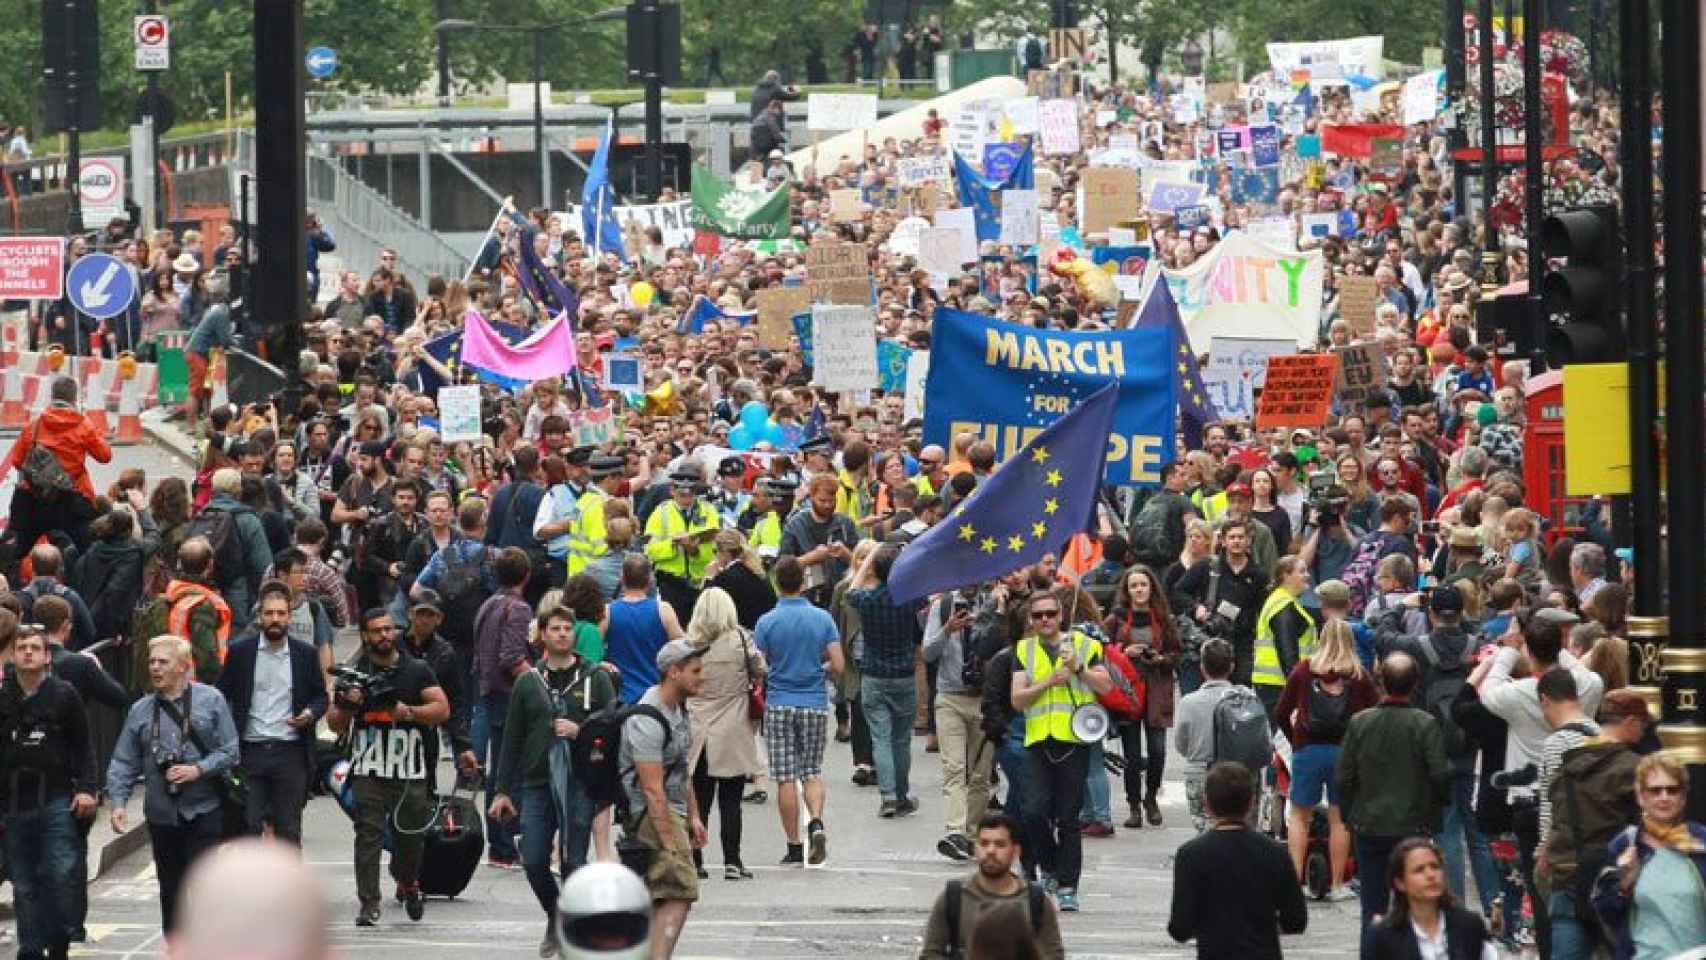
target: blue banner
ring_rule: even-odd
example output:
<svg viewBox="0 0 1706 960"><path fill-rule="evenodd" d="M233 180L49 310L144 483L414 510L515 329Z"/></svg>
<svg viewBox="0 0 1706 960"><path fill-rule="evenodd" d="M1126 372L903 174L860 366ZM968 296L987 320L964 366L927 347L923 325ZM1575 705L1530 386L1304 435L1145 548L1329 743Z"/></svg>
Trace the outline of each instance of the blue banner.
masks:
<svg viewBox="0 0 1706 960"><path fill-rule="evenodd" d="M1024 152L1024 146L1015 142L999 141L985 145L983 160L984 175L987 179L1005 183L1013 174Z"/></svg>
<svg viewBox="0 0 1706 960"><path fill-rule="evenodd" d="M1035 189L1033 153L1027 144L1016 159L1008 176L1004 178L987 177L978 173L956 152L953 156L953 166L959 204L973 210L977 236L980 242L999 240L1000 220L994 194L1003 189Z"/></svg>
<svg viewBox="0 0 1706 960"><path fill-rule="evenodd" d="M1239 204L1253 203L1260 204L1274 204L1278 202L1279 186L1279 172L1277 166L1230 171L1229 177L1230 181L1229 186L1233 202Z"/></svg>
<svg viewBox="0 0 1706 960"><path fill-rule="evenodd" d="M971 431L994 445L999 459L1010 457L1035 436L1108 383L1117 383L1119 398L1108 443L1106 481L1119 485L1158 484L1162 465L1173 459L1176 385L1171 359L1176 349L1176 329L1158 325L1118 331L1057 332L1040 330L950 309L938 309L934 318L930 371L926 382L924 442L948 445L955 434Z"/></svg>
<svg viewBox="0 0 1706 960"><path fill-rule="evenodd" d="M879 377L879 388L886 393L901 393L905 391L906 372L912 350L896 341L887 339L878 341L877 350Z"/></svg>
<svg viewBox="0 0 1706 960"><path fill-rule="evenodd" d="M1252 164L1257 167L1277 166L1280 162L1280 132L1277 126L1268 124L1250 127Z"/></svg>

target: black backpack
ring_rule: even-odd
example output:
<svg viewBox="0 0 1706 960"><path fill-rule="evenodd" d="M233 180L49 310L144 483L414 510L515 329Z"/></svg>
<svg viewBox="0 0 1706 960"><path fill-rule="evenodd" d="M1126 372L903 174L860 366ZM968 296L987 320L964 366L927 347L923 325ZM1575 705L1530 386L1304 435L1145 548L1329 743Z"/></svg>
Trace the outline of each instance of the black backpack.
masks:
<svg viewBox="0 0 1706 960"><path fill-rule="evenodd" d="M1471 746L1466 733L1452 718L1452 706L1466 686L1470 670L1469 664L1461 656L1450 666L1444 665L1431 637L1425 634L1416 641L1429 667L1418 704L1441 724L1447 755L1457 758L1469 752Z"/></svg>
<svg viewBox="0 0 1706 960"><path fill-rule="evenodd" d="M475 641L474 624L479 611L491 594L487 587L484 574L491 561L491 551L483 545L477 548L476 554L464 559L458 542L446 546L444 568L438 580L439 591L444 603L444 636L455 644L464 648L471 647Z"/></svg>
<svg viewBox="0 0 1706 960"><path fill-rule="evenodd" d="M1032 36L1027 41L1025 48L1025 67L1029 70L1039 70L1044 68L1045 63L1043 46L1039 38Z"/></svg>
<svg viewBox="0 0 1706 960"><path fill-rule="evenodd" d="M1170 536L1170 520L1172 512L1171 497L1164 492L1149 498L1133 521L1131 532L1131 544L1140 559L1159 570L1172 562L1180 553L1183 545Z"/></svg>
<svg viewBox="0 0 1706 960"><path fill-rule="evenodd" d="M221 508L205 509L187 524L185 538L204 537L211 546L214 559L213 583L222 589L227 588L246 576L244 551L236 512Z"/></svg>
<svg viewBox="0 0 1706 960"><path fill-rule="evenodd" d="M572 762L576 780L583 786L592 802L594 811L613 805L618 813L618 822L623 822L630 813L621 783L623 772L620 759L622 731L627 720L635 715L646 716L657 722L664 729L664 750L668 749L671 737L671 728L665 717L656 707L646 704L623 705L613 704L592 713L581 726L572 747Z"/></svg>
<svg viewBox="0 0 1706 960"><path fill-rule="evenodd" d="M963 880L955 879L945 882L945 908L947 932L947 956L956 959L965 957L965 947L959 942L963 896ZM1046 892L1040 883L1030 882L1027 886L1027 903L1032 935L1040 935L1047 908Z"/></svg>
<svg viewBox="0 0 1706 960"><path fill-rule="evenodd" d="M1216 704L1212 713L1212 750L1210 766L1223 762L1237 761L1256 774L1271 764L1273 752L1272 738L1266 710L1258 696L1246 686L1232 686Z"/></svg>
<svg viewBox="0 0 1706 960"><path fill-rule="evenodd" d="M33 495L43 501L55 500L72 492L76 486L56 454L36 441L30 447L19 468L19 473Z"/></svg>
<svg viewBox="0 0 1706 960"><path fill-rule="evenodd" d="M1307 732L1311 739L1327 741L1342 739L1348 728L1350 712L1350 683L1342 679L1335 680L1341 686L1337 694L1324 688L1322 677L1312 677L1309 687L1307 709Z"/></svg>

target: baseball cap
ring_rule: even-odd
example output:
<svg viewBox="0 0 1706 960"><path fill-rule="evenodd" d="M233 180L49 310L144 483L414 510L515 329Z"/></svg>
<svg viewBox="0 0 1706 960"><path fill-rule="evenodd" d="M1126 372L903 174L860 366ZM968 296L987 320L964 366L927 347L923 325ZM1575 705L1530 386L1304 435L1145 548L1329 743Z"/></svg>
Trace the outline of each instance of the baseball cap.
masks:
<svg viewBox="0 0 1706 960"><path fill-rule="evenodd" d="M1435 587L1428 592L1426 599L1428 609L1434 613L1442 615L1457 615L1463 613L1463 601L1462 596L1455 586L1447 584Z"/></svg>
<svg viewBox="0 0 1706 960"><path fill-rule="evenodd" d="M684 639L678 639L665 644L659 649L655 657L655 662L660 673L666 671L673 666L702 656L707 652L707 648L696 647Z"/></svg>
<svg viewBox="0 0 1706 960"><path fill-rule="evenodd" d="M417 611L425 609L443 616L443 599L437 590L423 587L416 591L410 606L411 611Z"/></svg>
<svg viewBox="0 0 1706 960"><path fill-rule="evenodd" d="M1249 484L1242 482L1235 482L1227 487L1226 492L1228 498L1239 496L1249 498L1253 498L1253 491Z"/></svg>

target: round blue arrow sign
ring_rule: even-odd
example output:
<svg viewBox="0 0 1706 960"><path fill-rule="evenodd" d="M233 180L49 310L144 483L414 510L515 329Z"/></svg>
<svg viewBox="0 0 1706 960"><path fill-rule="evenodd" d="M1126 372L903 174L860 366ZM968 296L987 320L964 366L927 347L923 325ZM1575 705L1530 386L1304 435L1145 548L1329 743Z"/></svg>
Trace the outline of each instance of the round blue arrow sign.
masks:
<svg viewBox="0 0 1706 960"><path fill-rule="evenodd" d="M79 258L69 270L66 279L66 292L73 306L84 314L97 319L106 319L124 312L137 295L137 281L131 270L119 259L108 254L94 253Z"/></svg>
<svg viewBox="0 0 1706 960"><path fill-rule="evenodd" d="M316 46L307 51L305 58L305 65L308 72L314 79L324 79L328 77L334 72L338 65L337 53L331 48L323 46Z"/></svg>

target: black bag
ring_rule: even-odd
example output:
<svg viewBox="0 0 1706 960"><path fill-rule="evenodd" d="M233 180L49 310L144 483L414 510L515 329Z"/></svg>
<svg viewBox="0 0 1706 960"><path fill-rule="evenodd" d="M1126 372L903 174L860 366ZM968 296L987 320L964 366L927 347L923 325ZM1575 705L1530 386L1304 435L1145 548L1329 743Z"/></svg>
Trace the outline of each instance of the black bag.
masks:
<svg viewBox="0 0 1706 960"><path fill-rule="evenodd" d="M654 720L664 729L664 750L668 749L672 731L663 714L656 708L648 704L624 705L613 704L594 712L581 726L572 748L572 762L576 777L583 785L596 811L608 806L616 807L619 822L625 823L629 812L621 781L623 772L620 768L621 737L624 724L631 716L642 715Z"/></svg>
<svg viewBox="0 0 1706 960"><path fill-rule="evenodd" d="M445 604L443 635L461 648L471 648L475 640L474 623L480 609L492 594L487 588L484 574L491 562L491 550L483 545L473 555L463 560L460 545L453 543L447 547L442 572L438 580L439 590Z"/></svg>
<svg viewBox="0 0 1706 960"><path fill-rule="evenodd" d="M186 526L185 540L197 537L205 537L212 549L214 559L213 582L222 589L228 588L246 576L244 551L235 513L224 509L205 509Z"/></svg>
<svg viewBox="0 0 1706 960"><path fill-rule="evenodd" d="M1418 639L1418 646L1427 662L1428 668L1418 705L1440 722L1447 755L1456 758L1466 755L1471 749L1467 735L1452 717L1452 707L1467 685L1470 667L1461 656L1450 667L1444 666L1431 636L1425 635Z"/></svg>
<svg viewBox="0 0 1706 960"><path fill-rule="evenodd" d="M73 481L55 453L38 442L33 442L19 468L20 475L30 491L37 499L45 501L55 500L72 492L74 488Z"/></svg>
<svg viewBox="0 0 1706 960"><path fill-rule="evenodd" d="M455 898L467 887L478 867L485 845L483 818L472 798L453 793L438 798L434 818L424 834L418 879L422 895Z"/></svg>
<svg viewBox="0 0 1706 960"><path fill-rule="evenodd" d="M1347 731L1350 713L1349 703L1350 683L1341 679L1335 680L1341 686L1337 693L1324 688L1322 678L1313 677L1309 685L1307 711L1308 734L1311 739L1327 741L1342 739Z"/></svg>
<svg viewBox="0 0 1706 960"><path fill-rule="evenodd" d="M1258 773L1272 762L1273 745L1266 709L1257 695L1247 687L1234 686L1217 702L1211 714L1212 748L1210 767L1221 762L1240 762L1253 773Z"/></svg>
<svg viewBox="0 0 1706 960"><path fill-rule="evenodd" d="M1038 70L1045 68L1043 45L1038 37L1032 36L1027 41L1025 46L1024 65L1027 70Z"/></svg>
<svg viewBox="0 0 1706 960"><path fill-rule="evenodd" d="M248 789L241 770L235 768L220 775L211 785L220 801L221 837L227 839L244 836L248 832L247 819ZM155 697L155 738L157 742L159 716L163 712L179 725L183 737L191 743L203 758L211 754L187 717L179 715L175 706ZM190 693L186 690L186 705L188 705Z"/></svg>
<svg viewBox="0 0 1706 960"><path fill-rule="evenodd" d="M965 947L959 941L963 901L963 881L955 879L946 882L944 897L945 916L947 929L947 956L956 960L965 956ZM1027 883L1027 902L1030 924L1033 935L1040 935L1047 909L1046 892L1040 883Z"/></svg>

